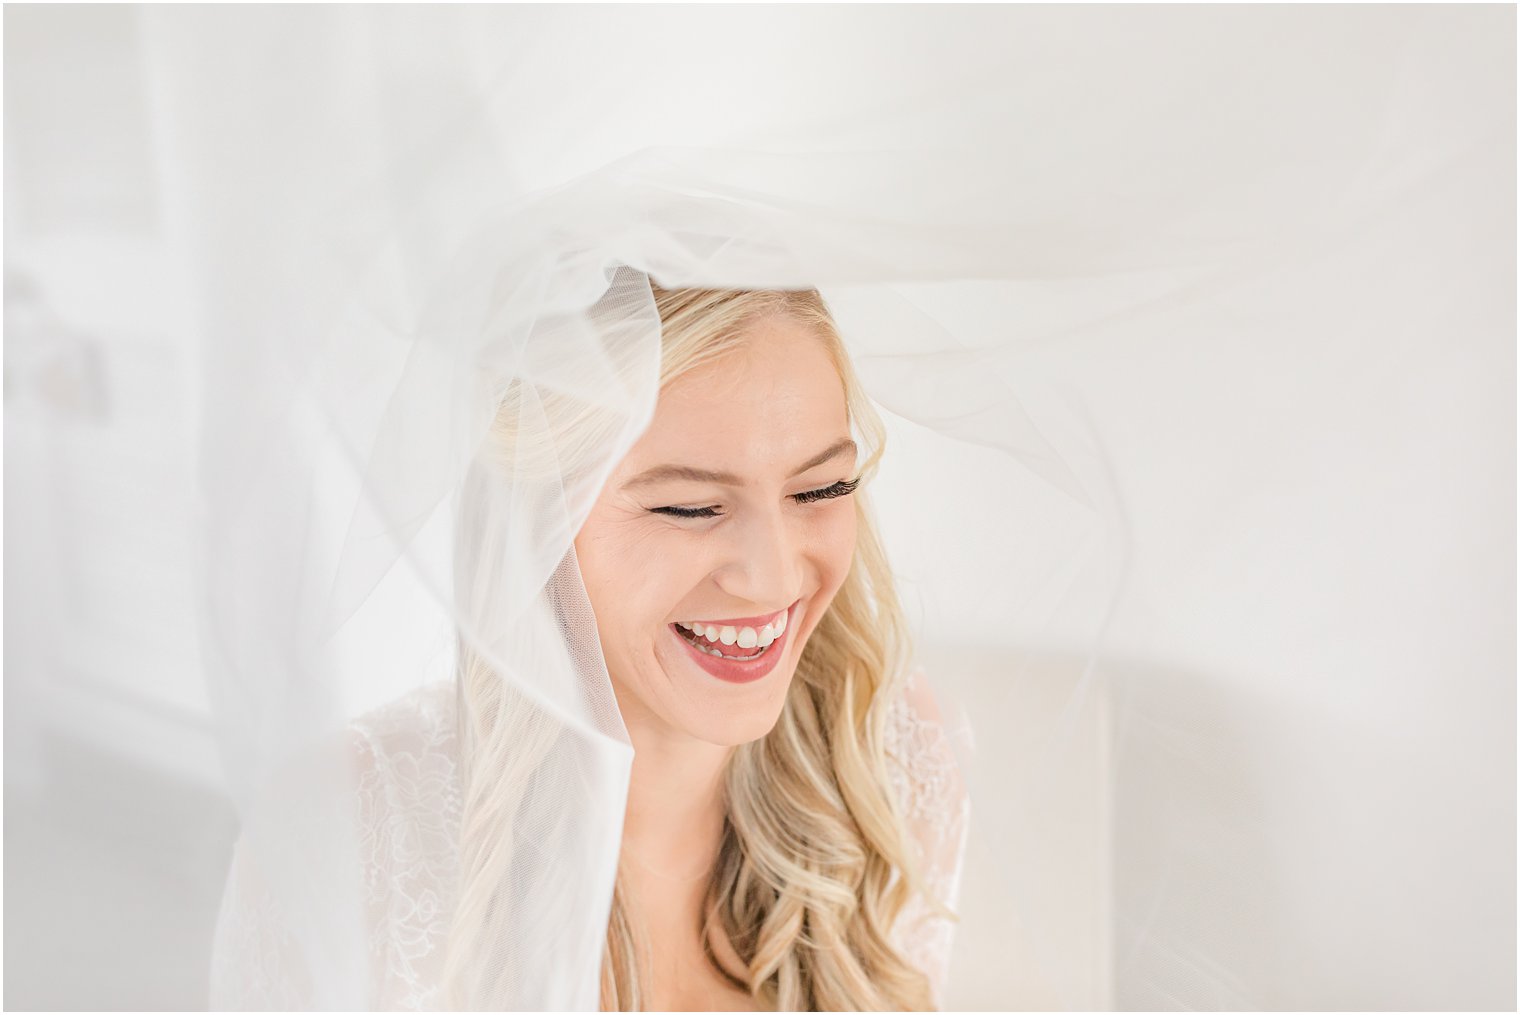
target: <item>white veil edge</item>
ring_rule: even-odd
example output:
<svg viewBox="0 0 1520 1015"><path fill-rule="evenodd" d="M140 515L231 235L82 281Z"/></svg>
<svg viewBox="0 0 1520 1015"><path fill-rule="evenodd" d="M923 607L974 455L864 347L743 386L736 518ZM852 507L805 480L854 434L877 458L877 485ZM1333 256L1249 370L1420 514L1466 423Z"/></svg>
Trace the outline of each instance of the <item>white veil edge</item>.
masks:
<svg viewBox="0 0 1520 1015"><path fill-rule="evenodd" d="M36 629L9 640L11 741L106 742L101 712L67 705L92 693L48 677L102 666L124 693L209 715L248 856L302 929L293 941L321 1007L362 1007L372 995L354 837L327 805L353 791L356 772L332 739L355 717L414 689L451 679L456 625L508 688L539 706L531 732L559 753L531 845L559 858L562 881L520 878L518 938L502 946L501 1006L593 1008L627 744L563 567L569 541L606 474L652 412L658 331L626 265L670 285L820 286L835 311L867 388L894 425L875 497L929 673L958 726L974 810L947 1007L1501 1007L1514 1005L1513 560L1514 180L1512 8L662 10L408 9L225 10L142 8L129 17L7 12L12 81L134 80L137 119L115 132L147 155L91 177L56 173L75 151L25 118L48 114L24 98L7 141L7 455L14 514L53 534L6 573L45 592ZM54 468L108 467L123 443L171 427L121 364L143 364L94 336L122 308L172 337L178 417L198 420L171 508L190 522L177 564L196 576L206 692L165 690L160 655L113 637L100 616L163 622L129 601L91 619L80 593L109 587L106 570L55 566L77 537L127 548L155 508L105 523L83 511L79 488L34 482ZM92 178L125 188L132 165L147 178L156 285L129 299L100 281L120 219L67 217ZM454 513L506 393L554 467L485 481L467 531ZM72 384L104 388L114 403L58 395L59 363ZM55 649L71 630L90 631L94 655ZM117 735L115 749L152 751L155 735ZM18 38L61 57L50 70Z"/></svg>

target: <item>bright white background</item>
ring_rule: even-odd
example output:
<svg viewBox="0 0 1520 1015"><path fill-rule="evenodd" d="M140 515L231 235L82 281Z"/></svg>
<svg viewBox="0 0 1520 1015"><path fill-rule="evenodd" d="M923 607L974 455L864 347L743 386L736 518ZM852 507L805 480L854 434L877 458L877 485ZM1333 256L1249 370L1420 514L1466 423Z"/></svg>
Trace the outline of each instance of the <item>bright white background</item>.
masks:
<svg viewBox="0 0 1520 1015"><path fill-rule="evenodd" d="M1436 180L1400 217L1259 280L1296 308L1318 298L1328 310L1318 330L1284 335L1269 318L1230 316L1228 299L1178 332L1175 346L1032 349L998 369L1025 405L1086 419L1098 440L1059 448L1086 475L1119 492L1132 530L1074 530L1058 496L998 455L892 419L891 451L873 496L941 694L969 718L986 771L1057 773L1015 827L977 827L966 877L1001 881L1031 908L1019 919L967 899L949 1002L961 1008L1226 1007L1241 995L1296 1006L1505 1009L1514 1007L1515 517L1513 94L1494 96L1494 122L1510 132L1510 159L1466 180ZM233 832L195 640L188 518L195 466L196 340L178 292L162 198L173 170L154 161L154 113L134 7L8 8L5 13L5 563L6 1007L167 1008L202 1006L209 933ZM1465 313L1364 335L1355 306L1421 285L1468 293ZM1073 592L1057 616L1020 608L1044 586L1009 587L1008 575L1034 576ZM982 308L1016 322L1063 298L1052 284L1018 305ZM1416 234L1429 241L1429 256L1383 265L1375 252ZM914 535L955 516L962 542L930 545ZM1069 651L1094 636L1094 617L1106 621L1100 665ZM1164 897L1134 894L1123 870L1172 887ZM1041 732L1068 721L1071 737L1047 754ZM1027 725L977 727L987 714L1022 716ZM1492 10L1493 29L1513 36L1513 10ZM1193 826L1195 851L1160 849ZM1101 610L1117 583L1127 596L1122 612ZM1363 758L1341 756L1346 741L1380 748ZM1097 568L1118 546L1123 573ZM936 313L933 288L907 294Z"/></svg>

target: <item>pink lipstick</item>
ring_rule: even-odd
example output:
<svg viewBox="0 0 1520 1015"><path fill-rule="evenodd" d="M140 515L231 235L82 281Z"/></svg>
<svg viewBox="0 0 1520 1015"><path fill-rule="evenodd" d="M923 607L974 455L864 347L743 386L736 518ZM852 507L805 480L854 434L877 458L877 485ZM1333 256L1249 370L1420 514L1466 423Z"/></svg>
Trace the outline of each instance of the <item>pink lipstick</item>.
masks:
<svg viewBox="0 0 1520 1015"><path fill-rule="evenodd" d="M672 634L680 643L681 648L698 666L719 679L733 683L748 683L761 679L774 669L787 645L794 629L798 603L794 603L786 613L785 630L766 647L757 649L746 649L698 638L675 624L666 625ZM751 626L772 621L776 614L749 618L728 619L721 622L722 626Z"/></svg>

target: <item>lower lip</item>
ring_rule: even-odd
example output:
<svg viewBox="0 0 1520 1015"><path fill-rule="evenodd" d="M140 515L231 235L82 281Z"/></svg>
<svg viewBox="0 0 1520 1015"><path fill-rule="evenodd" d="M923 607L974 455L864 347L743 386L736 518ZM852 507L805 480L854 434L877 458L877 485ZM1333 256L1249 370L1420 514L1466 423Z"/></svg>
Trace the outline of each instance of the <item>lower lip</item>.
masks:
<svg viewBox="0 0 1520 1015"><path fill-rule="evenodd" d="M688 641L674 624L668 625L669 630L690 658L710 674L722 680L733 683L749 683L763 678L773 670L779 661L790 635L794 629L794 606L788 610L786 630L766 650L753 660L721 658L701 651ZM713 644L721 645L721 641Z"/></svg>

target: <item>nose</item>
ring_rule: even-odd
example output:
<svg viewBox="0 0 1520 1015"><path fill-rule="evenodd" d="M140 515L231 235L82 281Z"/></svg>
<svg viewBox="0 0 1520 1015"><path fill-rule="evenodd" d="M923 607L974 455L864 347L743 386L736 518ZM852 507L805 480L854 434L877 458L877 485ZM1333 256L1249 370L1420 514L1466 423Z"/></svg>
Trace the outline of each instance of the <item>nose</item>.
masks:
<svg viewBox="0 0 1520 1015"><path fill-rule="evenodd" d="M780 510L746 512L730 527L731 539L724 548L725 559L715 572L716 583L733 599L735 608L742 602L754 606L757 612L788 605L800 594L806 571L806 558L802 536Z"/></svg>

